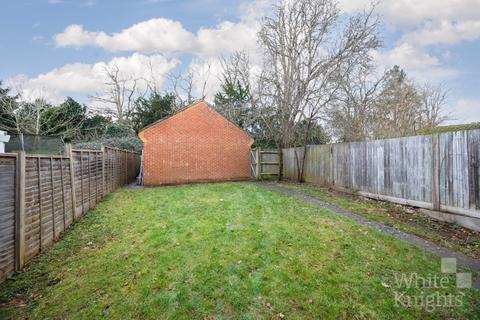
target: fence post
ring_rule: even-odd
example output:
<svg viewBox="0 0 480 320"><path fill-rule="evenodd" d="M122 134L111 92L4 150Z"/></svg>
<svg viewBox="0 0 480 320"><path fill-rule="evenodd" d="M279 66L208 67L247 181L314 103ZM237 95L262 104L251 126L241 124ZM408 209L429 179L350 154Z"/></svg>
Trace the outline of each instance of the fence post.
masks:
<svg viewBox="0 0 480 320"><path fill-rule="evenodd" d="M72 218L74 222L78 219L77 215L76 208L77 207L76 200L76 195L75 176L75 172L73 155L72 146L71 144L66 144L67 156L69 160L70 172L71 193L72 197Z"/></svg>
<svg viewBox="0 0 480 320"><path fill-rule="evenodd" d="M24 225L25 221L25 177L26 167L25 169L26 156L24 151L17 152L16 163L16 199L15 222L15 270L17 271L23 268L25 260L25 229Z"/></svg>
<svg viewBox="0 0 480 320"><path fill-rule="evenodd" d="M432 202L433 210L439 211L441 207L440 200L440 161L439 134L433 134L432 137L432 195Z"/></svg>
<svg viewBox="0 0 480 320"><path fill-rule="evenodd" d="M262 168L261 161L261 147L258 147L256 150L256 178L257 180L261 179L261 172Z"/></svg>

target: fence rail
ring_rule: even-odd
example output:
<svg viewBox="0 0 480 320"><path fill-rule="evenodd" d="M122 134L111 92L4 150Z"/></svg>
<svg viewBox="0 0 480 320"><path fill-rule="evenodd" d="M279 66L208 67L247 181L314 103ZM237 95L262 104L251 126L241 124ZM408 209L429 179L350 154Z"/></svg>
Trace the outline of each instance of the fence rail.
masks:
<svg viewBox="0 0 480 320"><path fill-rule="evenodd" d="M0 282L13 273L19 270L29 261L56 240L69 226L97 204L103 197L117 188L134 180L139 170L139 154L124 150L106 147L101 150L74 150L67 144L67 156L33 155L22 152L14 154L0 154Z"/></svg>
<svg viewBox="0 0 480 320"><path fill-rule="evenodd" d="M308 146L305 160L304 181L356 192L361 195L434 210L448 212L473 218L480 218L480 130L470 130L423 136L418 136L361 142L326 145ZM295 153L301 160L304 148L283 149L283 173L286 178L296 179L298 171Z"/></svg>

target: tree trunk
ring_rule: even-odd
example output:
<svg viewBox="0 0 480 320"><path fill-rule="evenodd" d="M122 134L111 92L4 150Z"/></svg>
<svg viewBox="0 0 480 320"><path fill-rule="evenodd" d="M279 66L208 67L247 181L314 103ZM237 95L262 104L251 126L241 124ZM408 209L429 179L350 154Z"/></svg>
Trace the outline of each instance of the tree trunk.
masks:
<svg viewBox="0 0 480 320"><path fill-rule="evenodd" d="M294 152L296 164L297 170L297 182L301 182L301 169L300 162L297 150L294 147Z"/></svg>
<svg viewBox="0 0 480 320"><path fill-rule="evenodd" d="M304 144L304 149L302 157L301 168L300 177L299 182L304 182L304 178L305 162L307 151L307 144Z"/></svg>
<svg viewBox="0 0 480 320"><path fill-rule="evenodd" d="M279 158L278 175L278 181L281 181L283 178L283 151L282 153L283 147L283 143L277 143L277 148L279 152Z"/></svg>
<svg viewBox="0 0 480 320"><path fill-rule="evenodd" d="M300 182L304 182L304 174L305 162L307 151L307 149L308 139L311 127L312 121L312 120L313 119L309 118L305 131L303 147L304 151L303 152L301 165L299 168L298 181Z"/></svg>
<svg viewBox="0 0 480 320"><path fill-rule="evenodd" d="M278 181L281 181L283 178L283 155L281 147L279 150L279 165Z"/></svg>

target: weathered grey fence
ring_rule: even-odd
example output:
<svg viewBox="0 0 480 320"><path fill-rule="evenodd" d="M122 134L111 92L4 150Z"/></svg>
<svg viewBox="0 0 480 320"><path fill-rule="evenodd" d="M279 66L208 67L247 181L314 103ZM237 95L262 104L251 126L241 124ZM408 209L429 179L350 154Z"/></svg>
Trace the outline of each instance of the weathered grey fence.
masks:
<svg viewBox="0 0 480 320"><path fill-rule="evenodd" d="M134 180L139 170L139 155L128 151L106 147L101 150L73 150L68 146L66 156L27 155L23 152L15 154L0 154L0 282L17 270L51 244L75 221L96 205L104 196L117 188Z"/></svg>
<svg viewBox="0 0 480 320"><path fill-rule="evenodd" d="M305 181L352 191L365 196L428 209L453 213L469 217L480 218L480 174L479 170L480 152L480 130L470 130L423 136L419 136L351 143L345 143L328 145L308 146L305 160L304 177ZM295 152L301 160L304 148L283 149L284 176L291 179L297 179L298 168Z"/></svg>

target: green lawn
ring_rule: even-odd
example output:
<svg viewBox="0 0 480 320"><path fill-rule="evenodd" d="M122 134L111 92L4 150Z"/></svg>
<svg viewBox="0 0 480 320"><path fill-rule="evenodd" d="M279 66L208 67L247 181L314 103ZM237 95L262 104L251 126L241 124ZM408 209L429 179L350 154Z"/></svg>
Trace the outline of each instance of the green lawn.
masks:
<svg viewBox="0 0 480 320"><path fill-rule="evenodd" d="M463 253L473 258L480 259L480 232L473 231L452 223L443 222L436 220L418 212L418 210L413 209L387 202L368 199L340 192L337 192L308 183L280 183L280 185L289 189L300 192L336 206L366 217L371 220L390 226L402 231L416 235L441 245Z"/></svg>
<svg viewBox="0 0 480 320"><path fill-rule="evenodd" d="M451 275L445 288L433 289L396 287L396 275L416 273L420 276L441 276L439 259L390 237L361 226L289 196L265 190L260 185L245 183L226 183L145 189L121 189L110 195L75 226L49 251L43 254L21 273L0 286L1 314L7 317L36 319L97 318L128 319L161 319L165 318L232 319L282 318L289 319L322 318L342 319L459 318L472 319L480 317L479 293L471 289L456 289ZM450 296L461 297L459 306L428 309L395 305L395 293L411 296L436 295L443 299Z"/></svg>

